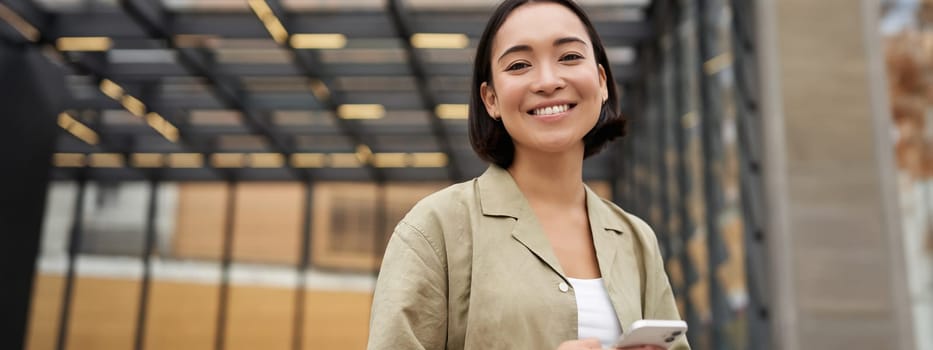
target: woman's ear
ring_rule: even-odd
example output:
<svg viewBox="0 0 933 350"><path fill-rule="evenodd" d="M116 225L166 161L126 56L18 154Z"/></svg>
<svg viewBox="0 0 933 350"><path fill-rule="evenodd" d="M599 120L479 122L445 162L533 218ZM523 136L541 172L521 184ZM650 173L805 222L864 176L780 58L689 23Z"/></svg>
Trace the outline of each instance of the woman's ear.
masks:
<svg viewBox="0 0 933 350"><path fill-rule="evenodd" d="M484 105L487 111L488 115L492 118L497 120L501 118L501 114L499 112L497 100L494 89L485 82L483 82L480 87L480 93L482 97Z"/></svg>
<svg viewBox="0 0 933 350"><path fill-rule="evenodd" d="M598 70L600 90L600 94L601 102L604 103L608 101L609 95L608 90L607 79L604 67L600 64L598 64Z"/></svg>

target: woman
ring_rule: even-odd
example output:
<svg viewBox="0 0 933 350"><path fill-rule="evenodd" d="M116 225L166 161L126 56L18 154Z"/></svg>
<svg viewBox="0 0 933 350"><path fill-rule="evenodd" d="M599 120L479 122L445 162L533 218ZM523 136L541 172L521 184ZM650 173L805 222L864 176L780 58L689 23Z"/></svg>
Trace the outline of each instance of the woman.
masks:
<svg viewBox="0 0 933 350"><path fill-rule="evenodd" d="M605 51L594 28L581 9L569 0L507 0L495 10L479 43L475 59L470 112L470 138L475 151L493 165L479 178L444 189L420 201L399 224L388 244L375 291L372 312L369 349L597 349L612 344L626 326L639 319L680 319L653 232L644 222L595 195L582 181L582 159L598 152L610 140L624 134L624 118L619 112L618 99ZM684 339L673 348L689 348Z"/></svg>

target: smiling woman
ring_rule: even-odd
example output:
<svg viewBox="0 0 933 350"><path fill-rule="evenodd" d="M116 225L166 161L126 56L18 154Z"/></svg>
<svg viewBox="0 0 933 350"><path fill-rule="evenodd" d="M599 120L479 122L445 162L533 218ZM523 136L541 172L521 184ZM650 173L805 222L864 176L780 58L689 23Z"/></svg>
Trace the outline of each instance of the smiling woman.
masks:
<svg viewBox="0 0 933 350"><path fill-rule="evenodd" d="M618 97L603 45L583 10L570 0L507 0L495 10L477 47L469 110L470 139L475 151L492 165L481 177L446 188L420 201L398 224L388 244L374 294L369 349L459 349L472 348L597 349L614 344L627 326L640 319L680 319L653 230L644 222L597 195L583 183L583 159L599 152L609 141L624 134L625 119L619 112ZM690 349L683 336L659 342L674 349ZM661 348L650 344L634 348Z"/></svg>
<svg viewBox="0 0 933 350"><path fill-rule="evenodd" d="M572 121L586 129L583 136L585 157L595 154L610 140L625 134L625 117L619 112L618 95L606 53L597 33L583 12L576 6L558 6L550 11L514 11L526 1L504 2L490 20L487 27L499 29L485 31L478 47L474 67L471 102L470 135L473 148L481 157L503 168L509 167L514 159L516 144L512 138L524 136L521 127L522 118L511 118L503 114L508 107L522 114L535 115L538 121L559 121L566 110L576 109L575 114L585 116ZM527 99L512 95L537 88L537 95ZM499 103L503 99L521 104L514 106L504 106ZM597 102L598 114L587 102ZM572 135L573 130L566 130L574 141L582 139ZM563 110L555 116L554 106ZM547 114L546 107L552 107L552 111Z"/></svg>

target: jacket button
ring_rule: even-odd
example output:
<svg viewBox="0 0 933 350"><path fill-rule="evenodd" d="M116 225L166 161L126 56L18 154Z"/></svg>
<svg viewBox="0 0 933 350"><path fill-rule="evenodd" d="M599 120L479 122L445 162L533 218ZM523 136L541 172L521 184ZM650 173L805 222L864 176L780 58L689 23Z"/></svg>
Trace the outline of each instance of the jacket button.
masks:
<svg viewBox="0 0 933 350"><path fill-rule="evenodd" d="M566 292L569 290L569 286L564 282L560 282L562 283L559 283L558 287L561 292Z"/></svg>

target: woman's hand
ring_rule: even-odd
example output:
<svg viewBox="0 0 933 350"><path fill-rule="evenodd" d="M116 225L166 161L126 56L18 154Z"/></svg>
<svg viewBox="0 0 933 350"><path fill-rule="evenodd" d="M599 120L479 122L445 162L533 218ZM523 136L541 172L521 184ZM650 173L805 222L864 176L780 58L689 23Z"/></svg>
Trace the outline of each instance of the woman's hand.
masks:
<svg viewBox="0 0 933 350"><path fill-rule="evenodd" d="M593 337L589 339L565 341L559 346L557 350L579 350L602 349L603 348L599 341ZM641 346L637 346L621 348L615 348L615 350L666 350L663 348L651 345L645 345Z"/></svg>
<svg viewBox="0 0 933 350"><path fill-rule="evenodd" d="M572 340L563 342L556 350L586 350L595 349L597 350L602 349L602 346L598 339L594 338L578 340Z"/></svg>

